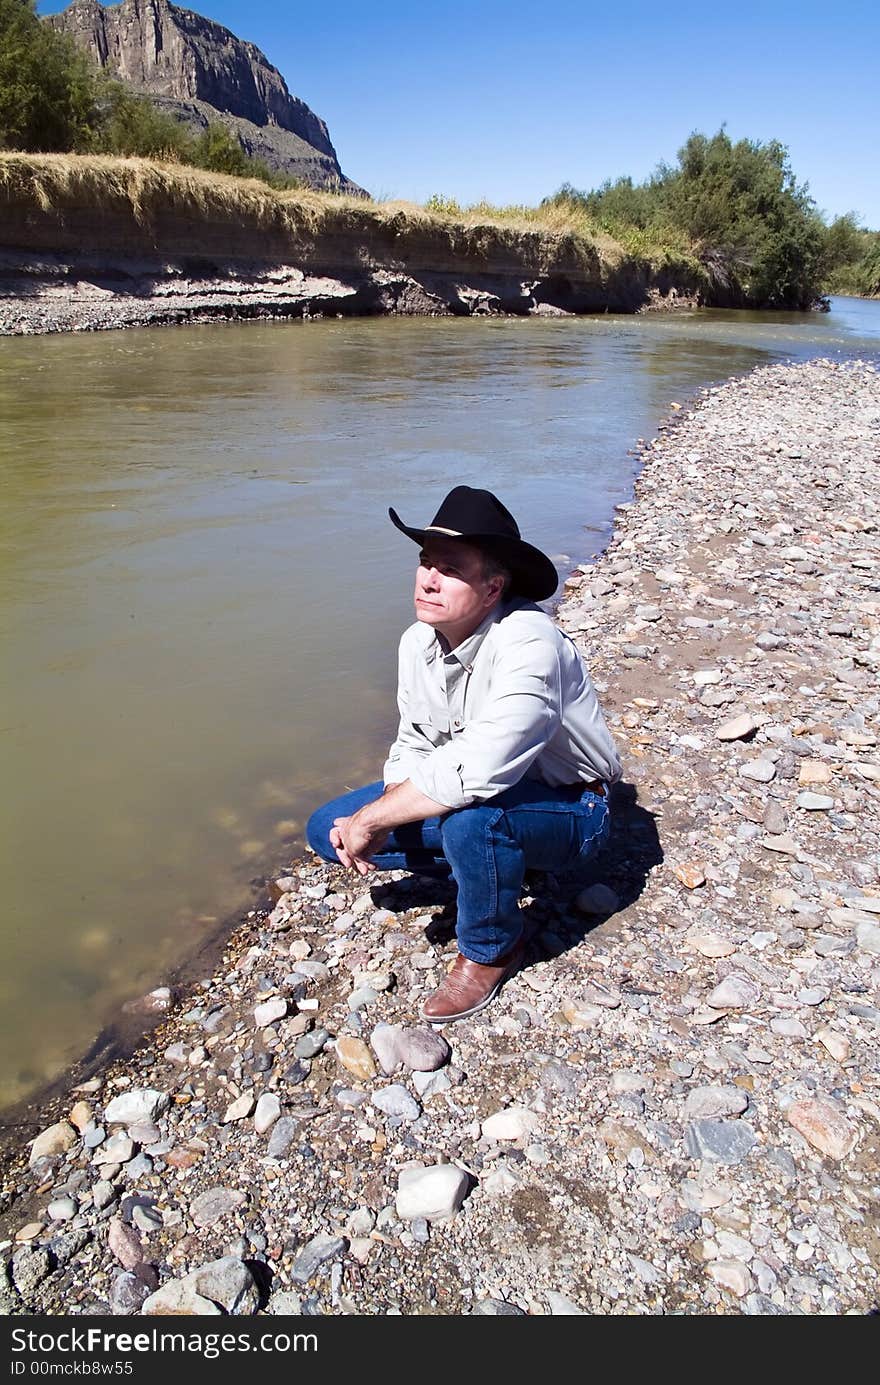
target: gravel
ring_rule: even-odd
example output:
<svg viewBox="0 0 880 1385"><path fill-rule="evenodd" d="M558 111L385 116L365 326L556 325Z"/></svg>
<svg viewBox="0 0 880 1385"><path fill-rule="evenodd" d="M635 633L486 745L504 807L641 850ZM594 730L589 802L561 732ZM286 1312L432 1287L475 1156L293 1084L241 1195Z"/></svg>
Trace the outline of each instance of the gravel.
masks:
<svg viewBox="0 0 880 1385"><path fill-rule="evenodd" d="M186 1003L166 1012L146 1049L37 1109L3 1176L1 1305L12 1315L164 1312L350 1314L868 1314L877 1307L880 1260L880 830L880 537L878 533L880 378L869 364L770 366L701 393L641 446L642 470L605 554L571 573L556 619L585 652L625 762L609 847L580 879L531 878L521 904L528 943L526 963L490 1008L435 1035L415 1018L454 953L431 926L451 901L449 886L392 873L363 880L309 858L279 863L279 902L242 920L215 972ZM281 1005L294 958L313 1009Z"/></svg>

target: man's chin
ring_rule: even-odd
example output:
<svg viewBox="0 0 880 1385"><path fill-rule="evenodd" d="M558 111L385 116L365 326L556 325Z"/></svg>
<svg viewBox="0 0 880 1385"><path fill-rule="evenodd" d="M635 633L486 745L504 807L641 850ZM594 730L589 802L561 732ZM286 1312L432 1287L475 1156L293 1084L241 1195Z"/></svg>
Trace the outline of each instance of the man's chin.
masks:
<svg viewBox="0 0 880 1385"><path fill-rule="evenodd" d="M420 622L435 626L443 620L443 613L440 609L420 604L415 604L415 613L416 617Z"/></svg>

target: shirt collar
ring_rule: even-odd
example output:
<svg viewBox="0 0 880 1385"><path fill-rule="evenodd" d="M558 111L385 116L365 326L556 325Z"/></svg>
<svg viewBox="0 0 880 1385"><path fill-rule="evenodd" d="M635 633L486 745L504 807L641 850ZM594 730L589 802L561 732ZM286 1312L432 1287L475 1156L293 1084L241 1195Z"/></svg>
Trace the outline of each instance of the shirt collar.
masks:
<svg viewBox="0 0 880 1385"><path fill-rule="evenodd" d="M427 662L433 661L435 657L454 659L466 670L470 671L482 644L489 632L507 613L510 608L510 603L499 603L484 619L474 632L456 648L445 655L436 633L425 649L425 657Z"/></svg>

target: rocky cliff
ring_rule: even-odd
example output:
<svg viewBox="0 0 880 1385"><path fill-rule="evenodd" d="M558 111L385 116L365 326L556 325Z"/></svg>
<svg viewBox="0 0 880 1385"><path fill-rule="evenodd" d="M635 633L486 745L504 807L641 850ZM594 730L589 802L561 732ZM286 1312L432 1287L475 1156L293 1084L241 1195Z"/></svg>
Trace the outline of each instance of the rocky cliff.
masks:
<svg viewBox="0 0 880 1385"><path fill-rule="evenodd" d="M302 101L290 93L282 75L255 45L241 40L216 22L162 0L123 0L119 5L105 6L94 0L76 0L65 10L47 20L87 51L95 63L191 126L204 127L211 120L220 120L235 131L246 153L264 160L269 166L319 187L337 186L346 191L361 191L342 172L325 123Z"/></svg>

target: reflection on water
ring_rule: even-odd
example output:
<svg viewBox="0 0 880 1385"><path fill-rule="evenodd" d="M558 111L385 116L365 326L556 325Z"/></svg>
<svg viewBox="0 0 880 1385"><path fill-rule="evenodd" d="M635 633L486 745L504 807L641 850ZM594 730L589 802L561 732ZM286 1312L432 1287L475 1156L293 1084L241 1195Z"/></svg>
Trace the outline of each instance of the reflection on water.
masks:
<svg viewBox="0 0 880 1385"><path fill-rule="evenodd" d="M6 502L0 522L0 629L5 649L0 749L4 779L2 973L0 980L0 1102L10 1100L51 1075L86 1047L119 1001L148 987L251 895L249 882L289 860L310 803L377 773L393 724L396 642L409 614L414 549L387 521L389 503L409 522L425 523L448 488L463 481L496 489L520 519L527 537L569 565L602 547L615 505L631 493L636 438L651 434L670 404L704 385L767 360L875 353L880 349L880 305L838 299L828 315L714 313L559 321L367 321L231 326L0 341L0 438Z"/></svg>

